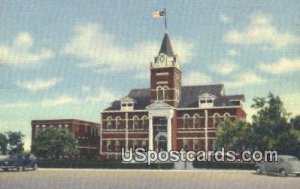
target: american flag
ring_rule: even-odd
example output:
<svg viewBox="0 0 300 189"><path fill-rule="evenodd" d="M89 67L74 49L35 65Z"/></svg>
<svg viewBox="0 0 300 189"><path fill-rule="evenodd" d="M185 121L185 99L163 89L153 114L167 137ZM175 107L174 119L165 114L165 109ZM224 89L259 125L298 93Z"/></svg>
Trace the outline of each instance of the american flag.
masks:
<svg viewBox="0 0 300 189"><path fill-rule="evenodd" d="M157 19L165 16L165 11L161 11L157 10L153 12L153 18L157 18Z"/></svg>

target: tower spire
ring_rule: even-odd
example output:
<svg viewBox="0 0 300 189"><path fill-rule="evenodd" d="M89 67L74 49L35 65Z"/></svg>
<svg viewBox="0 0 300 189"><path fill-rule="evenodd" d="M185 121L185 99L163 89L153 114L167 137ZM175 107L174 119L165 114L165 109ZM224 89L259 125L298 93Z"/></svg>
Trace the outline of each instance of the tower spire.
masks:
<svg viewBox="0 0 300 189"><path fill-rule="evenodd" d="M173 51L173 50L169 36L167 32L166 32L163 39L159 53L159 54L163 53L170 57L174 57L175 55Z"/></svg>

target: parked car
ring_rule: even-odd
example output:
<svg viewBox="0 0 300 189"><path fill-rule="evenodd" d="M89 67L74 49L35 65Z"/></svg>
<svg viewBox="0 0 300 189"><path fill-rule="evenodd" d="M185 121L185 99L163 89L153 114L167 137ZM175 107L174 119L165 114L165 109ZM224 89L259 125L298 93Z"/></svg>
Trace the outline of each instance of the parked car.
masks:
<svg viewBox="0 0 300 189"><path fill-rule="evenodd" d="M268 174L266 173L278 174L282 176L287 176L290 174L295 174L298 176L300 176L300 162L298 158L293 156L285 155L279 155L277 161L267 162L263 162L257 163L255 166L257 175L258 174Z"/></svg>
<svg viewBox="0 0 300 189"><path fill-rule="evenodd" d="M17 170L18 171L22 171L28 168L35 170L38 168L37 160L36 159L33 155L28 155L19 154L15 155L1 155L0 158L0 169L4 170L2 171L7 171L13 169Z"/></svg>

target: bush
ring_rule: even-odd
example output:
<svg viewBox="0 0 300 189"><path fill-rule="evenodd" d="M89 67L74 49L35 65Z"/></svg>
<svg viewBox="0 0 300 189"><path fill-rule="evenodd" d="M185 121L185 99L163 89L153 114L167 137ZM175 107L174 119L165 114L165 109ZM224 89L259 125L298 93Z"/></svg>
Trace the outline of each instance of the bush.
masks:
<svg viewBox="0 0 300 189"><path fill-rule="evenodd" d="M174 167L174 163L152 163L149 167L147 164L143 163L123 163L120 161L39 161L38 165L42 168L84 168L105 169L173 169Z"/></svg>

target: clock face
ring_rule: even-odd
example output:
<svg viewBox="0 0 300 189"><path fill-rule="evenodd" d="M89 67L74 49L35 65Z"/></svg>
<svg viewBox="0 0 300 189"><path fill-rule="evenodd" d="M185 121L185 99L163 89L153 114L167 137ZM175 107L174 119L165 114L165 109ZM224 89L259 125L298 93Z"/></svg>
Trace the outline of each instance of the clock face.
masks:
<svg viewBox="0 0 300 189"><path fill-rule="evenodd" d="M165 60L165 57L164 56L160 56L159 60L162 64Z"/></svg>

